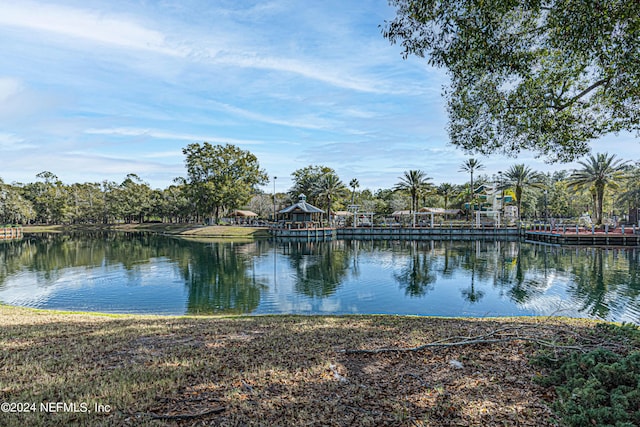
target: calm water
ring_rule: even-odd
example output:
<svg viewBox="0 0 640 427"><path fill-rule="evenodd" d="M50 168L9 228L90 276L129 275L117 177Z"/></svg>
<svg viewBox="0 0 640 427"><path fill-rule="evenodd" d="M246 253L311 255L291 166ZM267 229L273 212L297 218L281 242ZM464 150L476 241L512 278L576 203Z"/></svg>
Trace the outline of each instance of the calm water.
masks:
<svg viewBox="0 0 640 427"><path fill-rule="evenodd" d="M341 240L330 242L197 242L145 234L101 234L30 236L21 241L0 244L0 301L8 304L43 308L121 313L192 314L257 314L280 313L320 314L375 313L458 316L564 315L640 323L640 274L638 249L559 248L514 242L478 241L372 241Z"/></svg>

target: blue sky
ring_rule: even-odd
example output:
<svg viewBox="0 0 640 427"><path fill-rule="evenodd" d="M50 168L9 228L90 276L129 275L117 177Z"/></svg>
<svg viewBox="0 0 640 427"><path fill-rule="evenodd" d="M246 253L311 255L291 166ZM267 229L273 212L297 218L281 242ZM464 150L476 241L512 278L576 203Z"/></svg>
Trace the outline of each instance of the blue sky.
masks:
<svg viewBox="0 0 640 427"><path fill-rule="evenodd" d="M436 182L464 183L469 177L457 170L468 155L448 143L446 110L440 93L447 79L444 71L430 68L422 58L401 59L401 47L391 45L382 37L378 26L395 15L385 0L261 1L228 0L104 1L92 0L35 2L0 0L0 155L3 160L0 175L5 182L32 182L38 172L51 171L66 183L109 180L121 182L128 173L135 173L155 188L170 186L173 178L186 175L181 149L190 143L234 144L255 154L270 177L277 176L277 191L289 189L293 170L312 164L333 167L345 183L356 177L364 189L391 188L406 169L422 169ZM479 157L489 175L522 161L540 172L572 168L576 165L548 165L528 152L515 159L498 156ZM594 151L616 153L628 160L640 160L640 143L630 134L595 142Z"/></svg>

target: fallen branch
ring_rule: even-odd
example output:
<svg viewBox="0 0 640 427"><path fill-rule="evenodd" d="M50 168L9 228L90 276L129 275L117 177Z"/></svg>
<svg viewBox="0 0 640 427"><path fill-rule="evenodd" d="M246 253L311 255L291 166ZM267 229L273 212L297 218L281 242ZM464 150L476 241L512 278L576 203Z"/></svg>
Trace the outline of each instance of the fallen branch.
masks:
<svg viewBox="0 0 640 427"><path fill-rule="evenodd" d="M182 403L189 402L187 403L198 402L204 402L202 401L211 402L222 402L222 399L208 397L208 396L201 397L183 398L181 399L173 397L163 397L159 396L154 399L160 402L167 403L165 402L178 403Z"/></svg>
<svg viewBox="0 0 640 427"><path fill-rule="evenodd" d="M373 354L389 352L415 352L434 347L450 347L467 345L478 344L489 344L510 341L518 338L503 338L499 339L481 339L467 340L455 342L437 342L429 343L415 347L407 348L400 347L371 349L346 349L341 351L342 353L349 354Z"/></svg>
<svg viewBox="0 0 640 427"><path fill-rule="evenodd" d="M161 420L187 420L194 419L202 417L209 415L216 414L220 413L226 410L226 407L217 407L210 410L198 413L186 414L177 414L173 415L169 414L143 413L137 413L134 415L148 417L152 419Z"/></svg>
<svg viewBox="0 0 640 427"><path fill-rule="evenodd" d="M493 337L503 332L523 329L524 325L519 327L507 327L495 330L488 333L472 337L463 337L459 336L446 338L414 347L398 347L371 349L344 349L339 352L346 354L374 354L396 352L394 353L417 352L430 348L443 347L451 347L482 344L492 344L516 341L523 341L532 342L545 347L549 347L557 349L581 351L586 352L586 348L582 346L567 346L555 344L535 337L517 334L513 335Z"/></svg>

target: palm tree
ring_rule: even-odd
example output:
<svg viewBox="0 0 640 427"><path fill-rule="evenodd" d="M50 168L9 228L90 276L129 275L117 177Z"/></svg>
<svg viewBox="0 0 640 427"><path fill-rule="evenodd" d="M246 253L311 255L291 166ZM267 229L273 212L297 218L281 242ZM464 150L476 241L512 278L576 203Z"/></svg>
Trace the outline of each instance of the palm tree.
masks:
<svg viewBox="0 0 640 427"><path fill-rule="evenodd" d="M449 200L454 197L457 191L456 186L450 183L443 183L438 186L437 190L437 194L444 198L444 209L447 210ZM447 216L445 213L445 220Z"/></svg>
<svg viewBox="0 0 640 427"><path fill-rule="evenodd" d="M349 187L353 188L352 189L352 203L350 204L354 205L355 203L355 191L357 187L358 189L360 185L358 179L354 178L349 182Z"/></svg>
<svg viewBox="0 0 640 427"><path fill-rule="evenodd" d="M431 178L427 176L425 172L420 170L408 170L410 171L405 171L403 176L399 177L400 181L394 188L395 191L405 191L409 193L411 197L411 213L415 212L417 209L418 200L421 194L427 190L430 185ZM413 226L415 226L415 217L413 217Z"/></svg>
<svg viewBox="0 0 640 427"><path fill-rule="evenodd" d="M320 178L316 185L315 189L319 198L327 199L327 217L330 221L331 215L332 200L337 198L346 196L348 194L348 190L342 181L333 173L327 173Z"/></svg>
<svg viewBox="0 0 640 427"><path fill-rule="evenodd" d="M469 199L470 210L473 210L474 186L474 173L475 171L484 169L484 165L481 164L479 160L473 158L469 158L462 164L459 170L470 173L470 201Z"/></svg>
<svg viewBox="0 0 640 427"><path fill-rule="evenodd" d="M596 225L602 224L603 214L603 203L605 191L607 187L614 189L618 187L620 182L626 175L627 163L620 159L616 159L616 155L611 155L599 153L595 156L591 154L587 160L578 162L583 168L575 171L569 176L569 187L576 189L587 189L591 187L595 190L595 199Z"/></svg>
<svg viewBox="0 0 640 427"><path fill-rule="evenodd" d="M525 190L529 188L544 188L544 175L534 171L529 167L522 164L518 164L510 167L505 174L506 182L503 184L504 188L509 187L514 188L516 198L518 214L518 218L522 219L522 214L521 210L522 206L522 195Z"/></svg>
<svg viewBox="0 0 640 427"><path fill-rule="evenodd" d="M450 183L443 183L438 186L437 190L437 194L444 198L444 209L446 210L448 207L448 200L454 197L457 191L456 186Z"/></svg>

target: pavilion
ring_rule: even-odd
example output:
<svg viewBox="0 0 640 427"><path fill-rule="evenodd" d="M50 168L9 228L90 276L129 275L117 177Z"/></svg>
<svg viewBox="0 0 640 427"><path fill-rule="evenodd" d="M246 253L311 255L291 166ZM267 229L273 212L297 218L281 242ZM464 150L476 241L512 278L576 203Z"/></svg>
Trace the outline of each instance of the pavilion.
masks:
<svg viewBox="0 0 640 427"><path fill-rule="evenodd" d="M321 218L324 211L306 202L306 196L303 194L299 194L298 202L290 206L279 211L278 213L284 216L284 223L288 225L291 228L314 228L320 225Z"/></svg>
<svg viewBox="0 0 640 427"><path fill-rule="evenodd" d="M258 214L252 211L248 210L234 210L231 215L233 217L236 224L247 224L258 217Z"/></svg>

